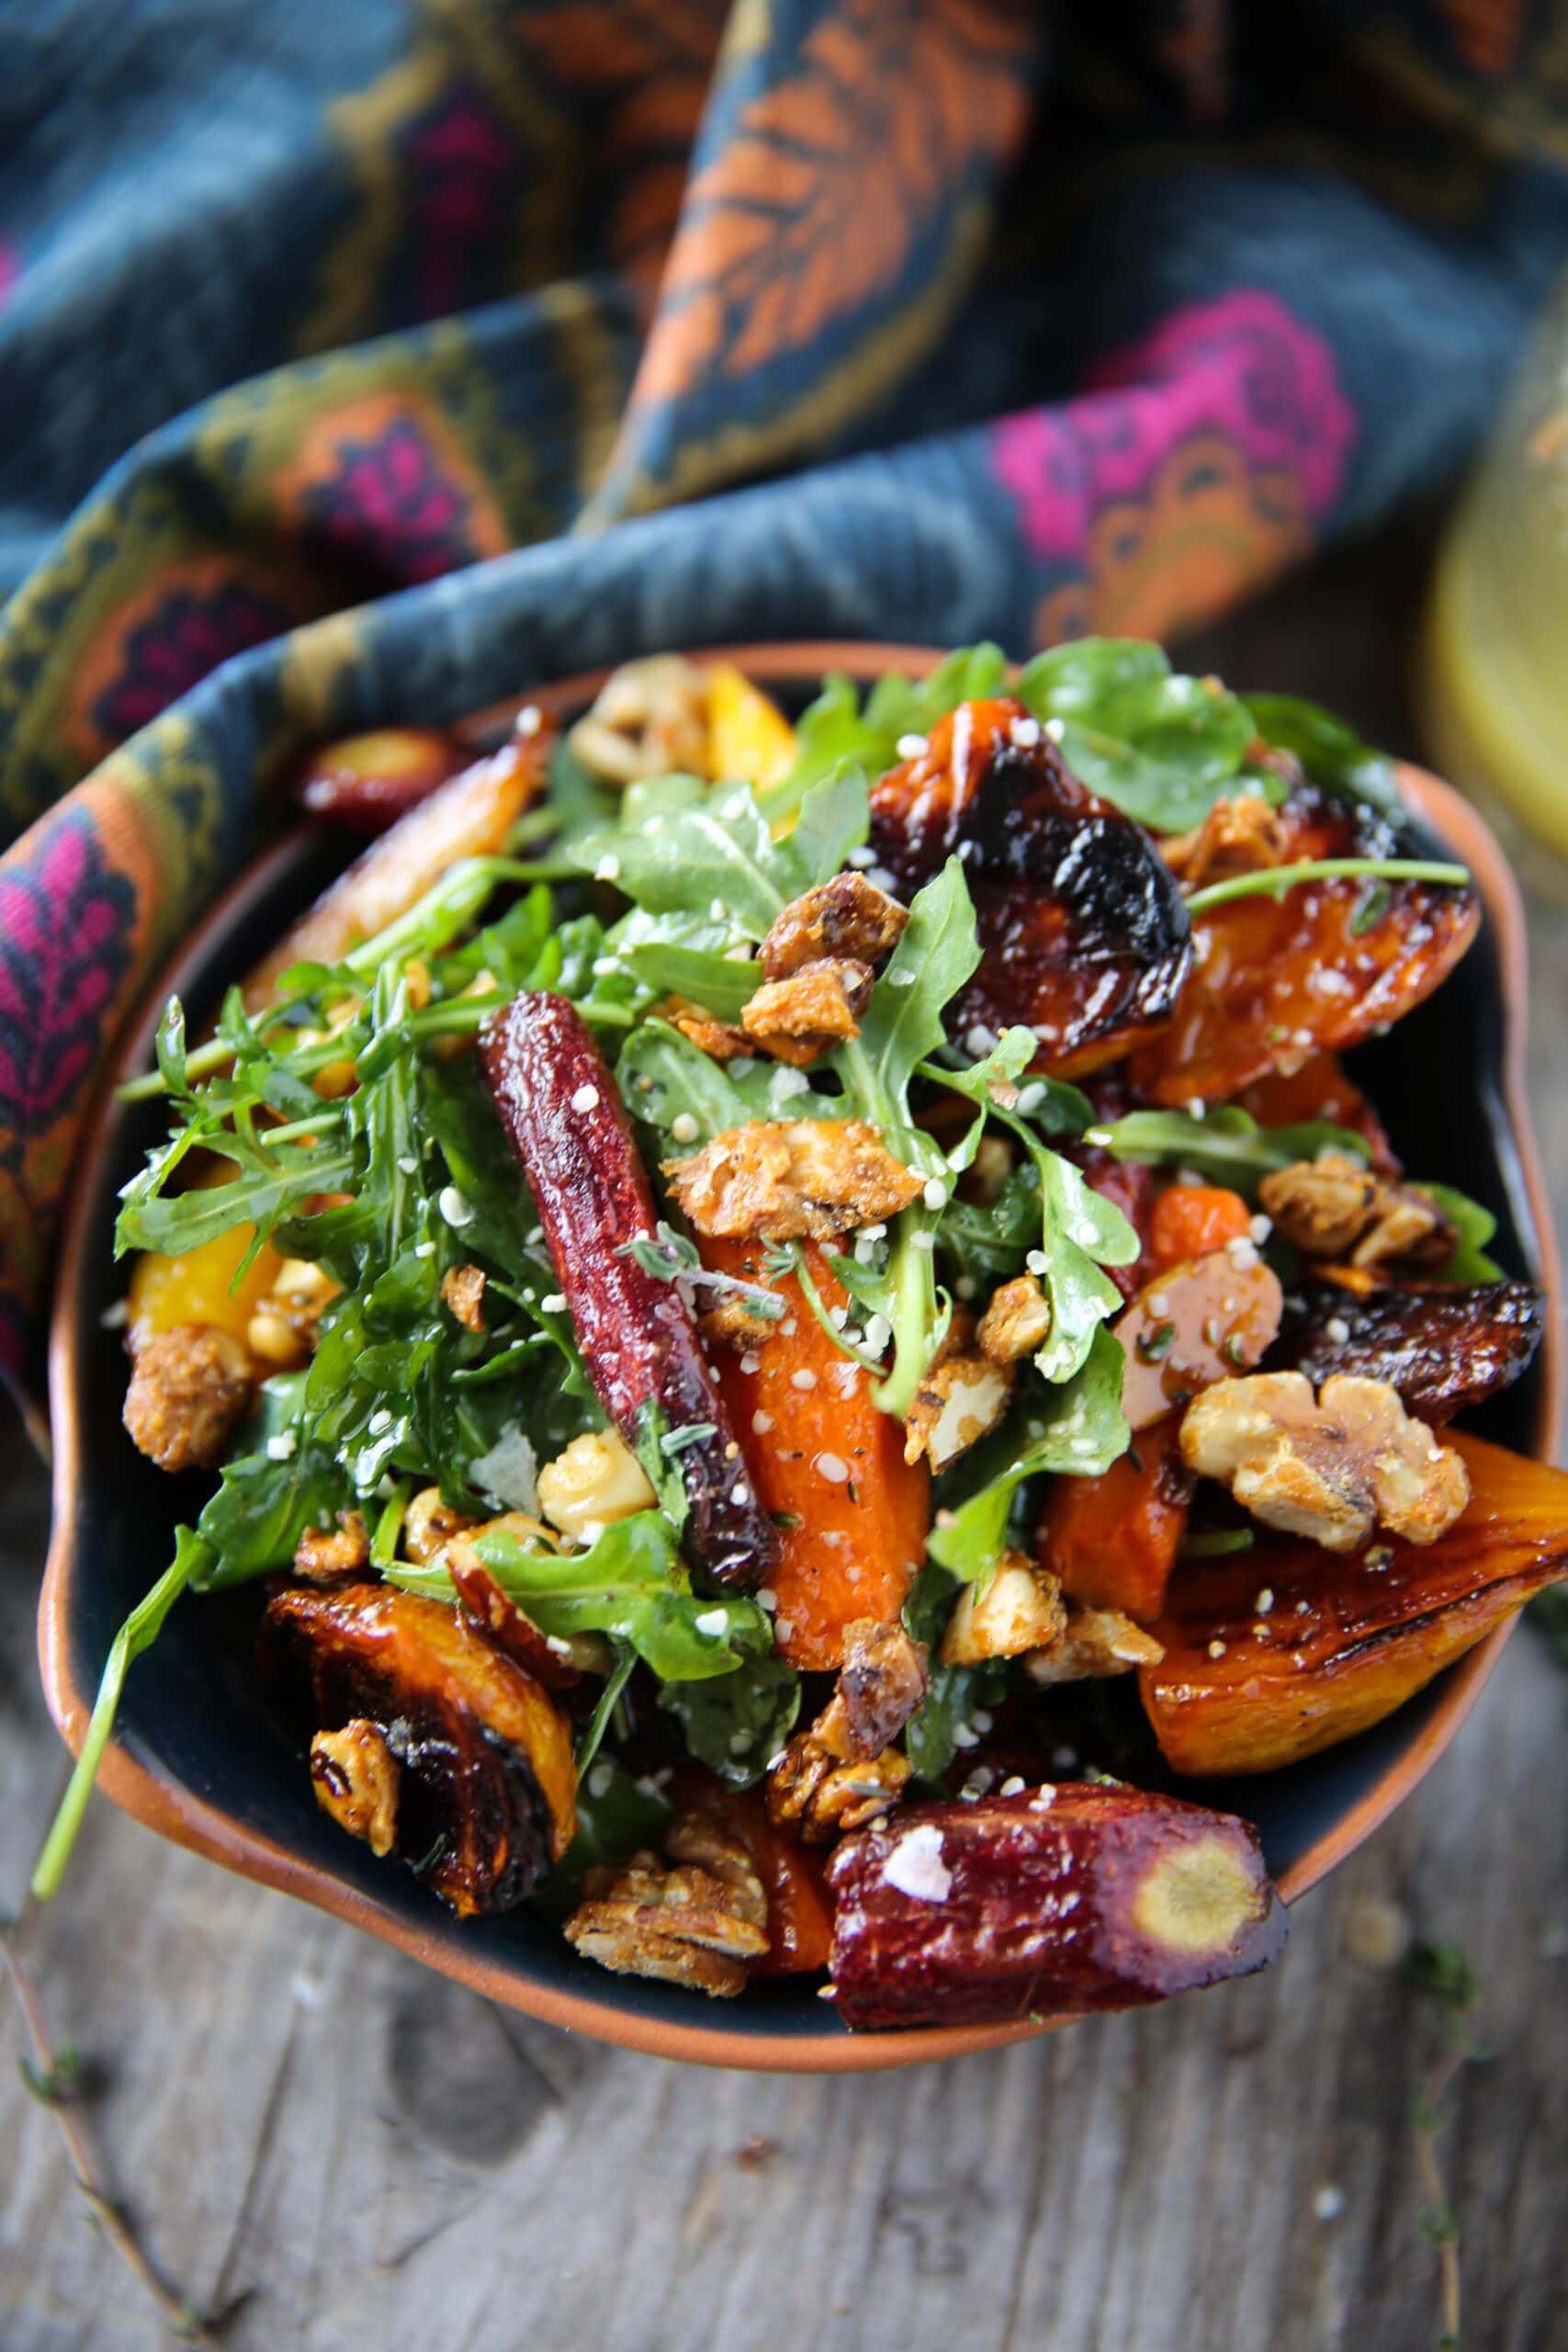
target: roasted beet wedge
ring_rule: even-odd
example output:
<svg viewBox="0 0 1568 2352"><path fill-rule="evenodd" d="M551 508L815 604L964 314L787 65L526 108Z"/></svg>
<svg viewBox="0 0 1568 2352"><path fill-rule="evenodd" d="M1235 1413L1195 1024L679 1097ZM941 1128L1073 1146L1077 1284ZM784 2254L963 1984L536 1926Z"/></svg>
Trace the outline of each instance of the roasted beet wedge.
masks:
<svg viewBox="0 0 1568 2352"><path fill-rule="evenodd" d="M1407 1410L1436 1426L1512 1385L1525 1372L1543 1335L1544 1304L1540 1293L1527 1283L1505 1281L1471 1286L1438 1285L1376 1290L1363 1297L1331 1284L1310 1284L1288 1296L1278 1339L1267 1357L1265 1369L1300 1369L1316 1385L1337 1372L1383 1380L1394 1388Z"/></svg>
<svg viewBox="0 0 1568 2352"><path fill-rule="evenodd" d="M378 1585L357 1584L329 1591L292 1587L274 1596L263 1620L260 1663L286 1716L301 1729L334 1731L354 1721L376 1725L399 1765L396 1850L460 1917L505 1910L525 1900L560 1858L575 1831L576 1778L570 1725L540 1685L442 1603Z"/></svg>
<svg viewBox="0 0 1568 2352"><path fill-rule="evenodd" d="M831 1967L840 2014L852 2028L1008 2022L1038 2014L1131 2007L1260 1969L1277 1957L1286 1936L1286 1917L1265 1871L1256 1833L1237 1817L1118 1784L1062 1783L1015 1795L907 1808L840 1843L828 1868L837 1906Z"/></svg>
<svg viewBox="0 0 1568 2352"><path fill-rule="evenodd" d="M1021 703L1005 697L964 704L932 729L926 751L883 776L872 792L872 845L906 898L956 853L962 858L976 912L983 962L956 1009L957 1026L1027 1024L1041 1037L1040 1067L1065 1074L1087 1071L1120 1055L1172 1012L1190 965L1190 941L1182 894L1145 831L1082 786Z"/></svg>
<svg viewBox="0 0 1568 2352"><path fill-rule="evenodd" d="M590 1375L606 1411L633 1448L648 1437L650 1412L661 1417L664 1431L704 1430L676 1456L690 1509L685 1538L693 1558L721 1586L748 1590L762 1584L778 1554L778 1535L754 1494L723 1397L705 1358L693 1312L676 1286L648 1272L625 1250L630 1242L653 1234L657 1215L648 1179L614 1080L578 1012L561 997L532 992L516 998L481 1039L485 1079L530 1189Z"/></svg>
<svg viewBox="0 0 1568 2352"><path fill-rule="evenodd" d="M310 754L294 781L292 793L308 813L361 835L378 836L464 766L466 753L455 739L433 729L389 728L330 742Z"/></svg>
<svg viewBox="0 0 1568 2352"><path fill-rule="evenodd" d="M500 854L513 827L546 782L549 732L542 729L527 739L515 739L434 789L371 844L290 928L242 984L245 1005L254 1012L272 1001L279 977L293 965L307 961L333 962L406 912L432 883L461 858Z"/></svg>
<svg viewBox="0 0 1568 2352"><path fill-rule="evenodd" d="M1380 884L1359 876L1299 885L1280 899L1256 894L1223 905L1193 921L1194 966L1168 1026L1134 1054L1129 1070L1135 1091L1156 1103L1220 1102L1272 1070L1291 1070L1319 1052L1346 1048L1402 1016L1430 994L1470 945L1480 918L1474 890L1404 880ZM1281 806L1278 863L1414 855L1416 845L1397 826L1368 807L1311 785L1301 785Z"/></svg>
<svg viewBox="0 0 1568 2352"><path fill-rule="evenodd" d="M1427 1545L1384 1541L1340 1558L1306 1541L1274 1537L1242 1555L1180 1566L1170 1582L1165 1611L1153 1629L1166 1649L1161 1663L1140 1669L1142 1697L1167 1762L1183 1775L1218 1777L1274 1770L1322 1750L1382 1720L1535 1592L1568 1576L1568 1475L1513 1454L1461 1431L1446 1440L1462 1454L1472 1485L1470 1505L1447 1532Z"/></svg>

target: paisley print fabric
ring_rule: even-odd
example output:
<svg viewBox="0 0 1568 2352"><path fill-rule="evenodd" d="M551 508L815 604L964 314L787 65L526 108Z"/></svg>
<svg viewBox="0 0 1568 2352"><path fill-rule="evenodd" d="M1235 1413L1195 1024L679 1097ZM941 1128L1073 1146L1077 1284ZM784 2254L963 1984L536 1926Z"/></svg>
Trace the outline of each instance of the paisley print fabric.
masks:
<svg viewBox="0 0 1568 2352"><path fill-rule="evenodd" d="M1515 345L1568 243L1568 0L251 0L243 40L224 0L36 0L10 24L0 175L0 1365L32 1376L62 1192L107 1057L163 957L282 812L274 781L313 737L388 719L451 717L548 675L664 646L789 634L999 639L1014 652L1087 628L1178 636L1455 464L1483 424Z"/></svg>

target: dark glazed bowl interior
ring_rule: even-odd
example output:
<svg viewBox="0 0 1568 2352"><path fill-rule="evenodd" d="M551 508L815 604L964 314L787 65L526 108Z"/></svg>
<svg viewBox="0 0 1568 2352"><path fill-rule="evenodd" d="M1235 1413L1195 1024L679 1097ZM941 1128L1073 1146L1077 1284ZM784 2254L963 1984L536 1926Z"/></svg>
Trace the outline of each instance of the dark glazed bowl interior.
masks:
<svg viewBox="0 0 1568 2352"><path fill-rule="evenodd" d="M494 1997L563 2025L670 2056L745 2066L855 2069L945 2056L1034 2030L1025 2026L849 2037L817 1995L817 1980L761 1982L722 2006L673 1987L610 1974L575 1956L552 1924L527 1912L459 1924L407 1871L377 1860L319 1811L299 1758L265 1711L249 1661L258 1594L182 1601L154 1647L132 1668L102 1784L141 1819L236 1869L334 1910ZM138 1454L120 1425L126 1360L101 1319L125 1292L126 1272L110 1259L116 1194L164 1130L161 1105L107 1103L90 1140L66 1239L53 1337L51 1397L57 1446L56 1522L40 1626L45 1682L56 1717L76 1747L114 1631L170 1559L175 1522L196 1517L209 1481L169 1478ZM1408 1166L1461 1185L1497 1215L1496 1257L1556 1291L1551 1240L1514 1075L1523 1011L1521 918L1501 855L1472 810L1428 779L1413 777L1424 850L1465 857L1482 884L1487 913L1478 944L1431 1001L1352 1059ZM1502 1639L1497 1635L1379 1726L1327 1754L1275 1774L1215 1786L1214 1800L1258 1823L1272 1871L1289 1895L1300 1893L1373 1827L1427 1768L1465 1712ZM343 861L343 846L300 832L257 861L161 982L122 1069L145 1068L157 1009L175 986L197 1022ZM736 658L797 707L829 662L866 675L933 659L894 648L742 648ZM1547 1347L1525 1378L1471 1423L1520 1452L1544 1451L1554 1423L1559 1313L1550 1313ZM579 707L591 684L558 689L561 708Z"/></svg>

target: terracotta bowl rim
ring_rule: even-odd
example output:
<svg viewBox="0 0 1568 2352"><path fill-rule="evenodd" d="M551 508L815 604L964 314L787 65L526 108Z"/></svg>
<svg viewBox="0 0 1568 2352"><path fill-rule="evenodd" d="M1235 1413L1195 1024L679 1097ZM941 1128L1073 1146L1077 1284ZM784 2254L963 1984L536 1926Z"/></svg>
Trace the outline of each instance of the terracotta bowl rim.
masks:
<svg viewBox="0 0 1568 2352"><path fill-rule="evenodd" d="M342 1917L483 1996L548 2023L658 2057L749 2071L851 2073L934 2062L1023 2040L1075 2021L1073 2013L1017 2025L936 2027L861 2036L834 2030L782 2038L700 2020L686 2024L633 2015L616 2006L612 1976L601 1998L530 1984L482 1955L456 1952L385 1905L170 1780L111 1740L96 1786L142 1825L231 1870ZM1505 1034L1499 1084L1535 1232L1540 1284L1549 1302L1532 1453L1550 1460L1559 1419L1563 1376L1562 1275L1551 1216L1524 1087L1528 971L1522 900L1507 859L1483 817L1451 787L1416 765L1399 763L1400 784L1416 811L1470 868L1496 941ZM92 1705L73 1679L68 1615L77 1558L73 1504L84 1474L85 1435L75 1407L78 1368L76 1298L87 1266L89 1176L106 1145L104 1120L95 1116L64 1223L50 1339L50 1400L54 1436L53 1522L39 1609L39 1668L51 1713L73 1754L80 1751ZM1474 1704L1514 1627L1509 1618L1452 1668L1422 1733L1364 1795L1325 1830L1279 1881L1286 1902L1295 1902L1375 1830L1432 1768ZM299 855L302 827L254 857L201 921L152 985L99 1096L97 1112L107 1110L114 1083L145 1065L158 1011L177 974L202 961L239 912ZM729 660L761 681L802 681L838 669L863 683L893 667L923 675L942 660L944 650L865 639L692 649L702 661ZM457 722L462 736L478 741L503 728L525 703L569 712L590 699L609 671L601 669L492 706Z"/></svg>

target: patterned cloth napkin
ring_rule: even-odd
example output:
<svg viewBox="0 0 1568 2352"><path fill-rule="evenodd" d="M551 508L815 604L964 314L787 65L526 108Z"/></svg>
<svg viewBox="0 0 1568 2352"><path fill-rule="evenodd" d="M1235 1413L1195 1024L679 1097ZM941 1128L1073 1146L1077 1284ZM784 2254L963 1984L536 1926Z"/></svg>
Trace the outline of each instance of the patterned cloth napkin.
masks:
<svg viewBox="0 0 1568 2352"><path fill-rule="evenodd" d="M1085 629L1165 636L1199 622L1454 464L1484 422L1517 337L1568 246L1568 9L1551 0L32 0L7 22L0 229L0 1362L29 1374L60 1196L106 1057L164 957L282 809L276 782L303 741L388 718L442 720L540 679L658 648L795 634L1000 640L1012 651Z"/></svg>

